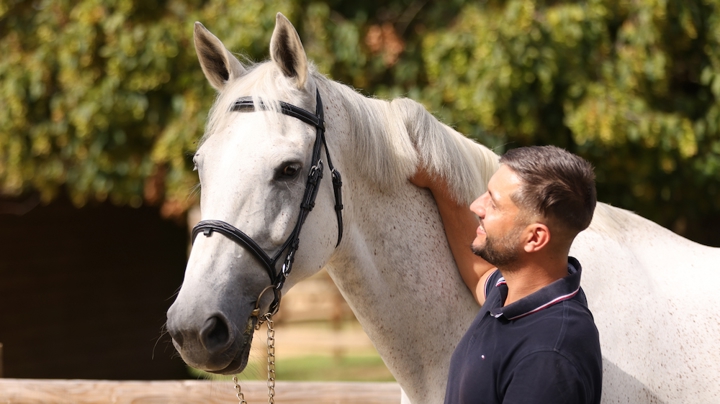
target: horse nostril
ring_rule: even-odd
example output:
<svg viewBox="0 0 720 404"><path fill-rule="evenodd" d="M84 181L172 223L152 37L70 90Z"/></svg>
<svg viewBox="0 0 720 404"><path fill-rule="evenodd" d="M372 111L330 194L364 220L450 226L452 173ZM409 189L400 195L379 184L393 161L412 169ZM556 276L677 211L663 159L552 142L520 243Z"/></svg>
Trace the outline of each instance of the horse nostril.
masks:
<svg viewBox="0 0 720 404"><path fill-rule="evenodd" d="M206 321L200 333L200 339L204 347L211 352L221 351L228 347L231 342L231 338L228 326L222 317L217 316L213 316Z"/></svg>
<svg viewBox="0 0 720 404"><path fill-rule="evenodd" d="M182 347L183 343L183 335L175 325L175 323L172 319L169 311L168 313L168 319L166 322L165 328L167 332L170 336L177 347Z"/></svg>
<svg viewBox="0 0 720 404"><path fill-rule="evenodd" d="M170 335L172 339L177 345L178 347L182 347L183 343L183 337L182 333L178 332L169 329L168 332Z"/></svg>

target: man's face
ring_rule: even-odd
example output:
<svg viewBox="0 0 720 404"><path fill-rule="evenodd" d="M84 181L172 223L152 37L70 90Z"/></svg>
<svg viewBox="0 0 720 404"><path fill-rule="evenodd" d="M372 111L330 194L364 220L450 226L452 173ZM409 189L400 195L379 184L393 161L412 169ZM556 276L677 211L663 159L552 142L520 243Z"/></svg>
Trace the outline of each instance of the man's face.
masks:
<svg viewBox="0 0 720 404"><path fill-rule="evenodd" d="M521 212L517 205L512 201L510 196L521 187L521 180L512 170L505 165L501 165L499 169L491 178L488 185L488 191L473 202L469 208L480 218L479 226L476 232L476 237L471 246L474 253L497 267L505 267L517 261L521 247L519 241L524 225L518 220Z"/></svg>

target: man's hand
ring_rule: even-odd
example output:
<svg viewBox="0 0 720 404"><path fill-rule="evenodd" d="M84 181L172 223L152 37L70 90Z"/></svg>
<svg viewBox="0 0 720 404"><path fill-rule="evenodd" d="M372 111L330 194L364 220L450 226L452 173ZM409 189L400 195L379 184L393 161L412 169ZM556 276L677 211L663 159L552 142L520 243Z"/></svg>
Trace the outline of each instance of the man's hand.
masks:
<svg viewBox="0 0 720 404"><path fill-rule="evenodd" d="M421 188L430 188L433 180L430 174L426 170L425 166L419 166L416 172L408 179L411 183Z"/></svg>
<svg viewBox="0 0 720 404"><path fill-rule="evenodd" d="M447 183L442 177L429 172L426 166L421 164L417 167L416 172L408 179L411 183L421 188L426 188L430 190L436 200L441 203L447 200L450 202L455 203L454 198L451 197Z"/></svg>

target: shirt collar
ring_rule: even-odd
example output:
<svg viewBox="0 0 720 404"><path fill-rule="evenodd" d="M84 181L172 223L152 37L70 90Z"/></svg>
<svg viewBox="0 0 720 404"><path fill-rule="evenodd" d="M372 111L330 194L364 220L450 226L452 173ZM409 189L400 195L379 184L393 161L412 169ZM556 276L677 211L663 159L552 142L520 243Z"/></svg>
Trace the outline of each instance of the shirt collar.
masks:
<svg viewBox="0 0 720 404"><path fill-rule="evenodd" d="M495 286L500 289L501 298L498 307L490 308L490 314L496 318L504 318L508 320L515 320L534 313L551 306L562 301L570 299L576 296L580 290L581 267L579 261L573 257L568 257L568 275L517 301L503 307L502 304L505 300L507 296L507 285L504 278L500 277Z"/></svg>

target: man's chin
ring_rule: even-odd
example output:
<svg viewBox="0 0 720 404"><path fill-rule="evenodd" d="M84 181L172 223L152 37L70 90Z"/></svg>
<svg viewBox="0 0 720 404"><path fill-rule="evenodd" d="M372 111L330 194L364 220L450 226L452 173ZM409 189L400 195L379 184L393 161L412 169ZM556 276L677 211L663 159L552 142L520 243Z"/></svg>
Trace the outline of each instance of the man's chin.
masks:
<svg viewBox="0 0 720 404"><path fill-rule="evenodd" d="M470 246L471 250L474 254L478 255L478 251L482 250L485 247L486 243L486 237L481 237L478 235L473 241Z"/></svg>
<svg viewBox="0 0 720 404"><path fill-rule="evenodd" d="M478 246L474 244L471 247L471 251L477 256L483 259L487 262L497 267L499 267L504 261L496 256L492 251L487 248L487 244L485 244Z"/></svg>
<svg viewBox="0 0 720 404"><path fill-rule="evenodd" d="M473 242L470 247L473 254L487 260L485 257L483 257L485 245L474 242Z"/></svg>

